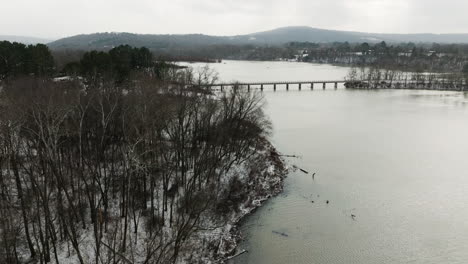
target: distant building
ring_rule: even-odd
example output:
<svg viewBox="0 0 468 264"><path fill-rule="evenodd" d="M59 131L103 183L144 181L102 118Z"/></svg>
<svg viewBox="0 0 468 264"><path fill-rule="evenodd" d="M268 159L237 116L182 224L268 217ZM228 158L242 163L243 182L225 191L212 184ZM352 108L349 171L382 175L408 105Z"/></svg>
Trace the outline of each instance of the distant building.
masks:
<svg viewBox="0 0 468 264"><path fill-rule="evenodd" d="M398 56L401 57L411 57L412 55L412 51L408 51L410 52L402 52L398 53Z"/></svg>

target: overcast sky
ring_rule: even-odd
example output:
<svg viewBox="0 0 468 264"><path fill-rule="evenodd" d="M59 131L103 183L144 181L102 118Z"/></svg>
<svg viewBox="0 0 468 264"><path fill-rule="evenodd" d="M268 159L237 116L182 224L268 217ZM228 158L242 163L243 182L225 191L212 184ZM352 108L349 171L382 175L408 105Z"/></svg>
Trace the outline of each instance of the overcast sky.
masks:
<svg viewBox="0 0 468 264"><path fill-rule="evenodd" d="M215 35L231 35L251 33L286 26L301 25L329 29L382 33L468 33L468 0L73 0L0 0L0 35L18 35L40 37L53 39L83 33L106 32L125 32L159 34L201 33Z"/></svg>

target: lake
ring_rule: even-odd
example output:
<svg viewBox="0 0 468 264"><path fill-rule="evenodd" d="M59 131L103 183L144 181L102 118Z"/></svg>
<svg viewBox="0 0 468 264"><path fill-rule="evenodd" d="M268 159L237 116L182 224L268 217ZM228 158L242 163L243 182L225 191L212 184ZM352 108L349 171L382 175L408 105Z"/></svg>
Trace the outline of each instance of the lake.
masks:
<svg viewBox="0 0 468 264"><path fill-rule="evenodd" d="M289 93L279 87L277 92L264 91L267 104L266 110L272 121L274 130L272 140L281 153L300 156L288 159L290 163L315 174L315 178L300 171L292 172L286 180L284 193L268 202L243 222L242 229L245 239L238 248L250 251L236 258L234 263L276 264L289 263L468 263L468 94L459 92L399 90L347 90L341 87L335 91L331 86L325 90L319 89L298 91L291 86ZM286 62L263 62L225 61L209 65L218 71L222 81L300 81L344 78L348 71L346 67ZM193 64L196 68L202 64Z"/></svg>

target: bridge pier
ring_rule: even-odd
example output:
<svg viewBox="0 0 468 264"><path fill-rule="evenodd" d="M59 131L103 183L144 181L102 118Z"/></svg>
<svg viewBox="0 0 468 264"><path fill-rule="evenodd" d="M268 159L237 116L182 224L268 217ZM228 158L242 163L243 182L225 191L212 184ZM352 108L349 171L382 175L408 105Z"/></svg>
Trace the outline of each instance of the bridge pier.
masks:
<svg viewBox="0 0 468 264"><path fill-rule="evenodd" d="M299 91L301 91L301 88L302 84L300 82L299 84Z"/></svg>
<svg viewBox="0 0 468 264"><path fill-rule="evenodd" d="M311 83L311 90L315 89L314 88L314 83Z"/></svg>
<svg viewBox="0 0 468 264"><path fill-rule="evenodd" d="M250 84L248 84L247 86L249 93L250 91Z"/></svg>
<svg viewBox="0 0 468 264"><path fill-rule="evenodd" d="M286 90L289 91L289 83L287 83L286 86Z"/></svg>
<svg viewBox="0 0 468 264"><path fill-rule="evenodd" d="M261 84L261 89L260 87L261 91L263 91L263 87L264 89L263 84Z"/></svg>
<svg viewBox="0 0 468 264"><path fill-rule="evenodd" d="M336 90L338 87L338 83L336 81L334 87Z"/></svg>
<svg viewBox="0 0 468 264"><path fill-rule="evenodd" d="M276 84L274 84L273 88L276 93Z"/></svg>
<svg viewBox="0 0 468 264"><path fill-rule="evenodd" d="M326 87L326 83L324 81L323 86L324 91Z"/></svg>
<svg viewBox="0 0 468 264"><path fill-rule="evenodd" d="M221 85L220 88L221 91L223 91L223 85Z"/></svg>

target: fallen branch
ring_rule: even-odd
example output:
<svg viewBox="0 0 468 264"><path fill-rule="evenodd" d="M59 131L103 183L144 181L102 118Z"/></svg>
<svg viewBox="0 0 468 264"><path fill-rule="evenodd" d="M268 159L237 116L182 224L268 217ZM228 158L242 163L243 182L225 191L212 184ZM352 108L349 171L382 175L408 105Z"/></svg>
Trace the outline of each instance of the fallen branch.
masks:
<svg viewBox="0 0 468 264"><path fill-rule="evenodd" d="M125 262L129 264L134 264L133 262L129 260L122 254L116 251L108 245L106 243L102 242L101 243L115 254L117 255Z"/></svg>
<svg viewBox="0 0 468 264"><path fill-rule="evenodd" d="M280 235L284 237L288 237L289 235L283 232L275 231L273 229L272 233Z"/></svg>
<svg viewBox="0 0 468 264"><path fill-rule="evenodd" d="M278 155L281 157L297 158L300 158L300 156L294 155Z"/></svg>
<svg viewBox="0 0 468 264"><path fill-rule="evenodd" d="M246 250L242 250L242 251L232 256L230 256L226 258L221 262L223 262L233 259L243 254L249 252Z"/></svg>

